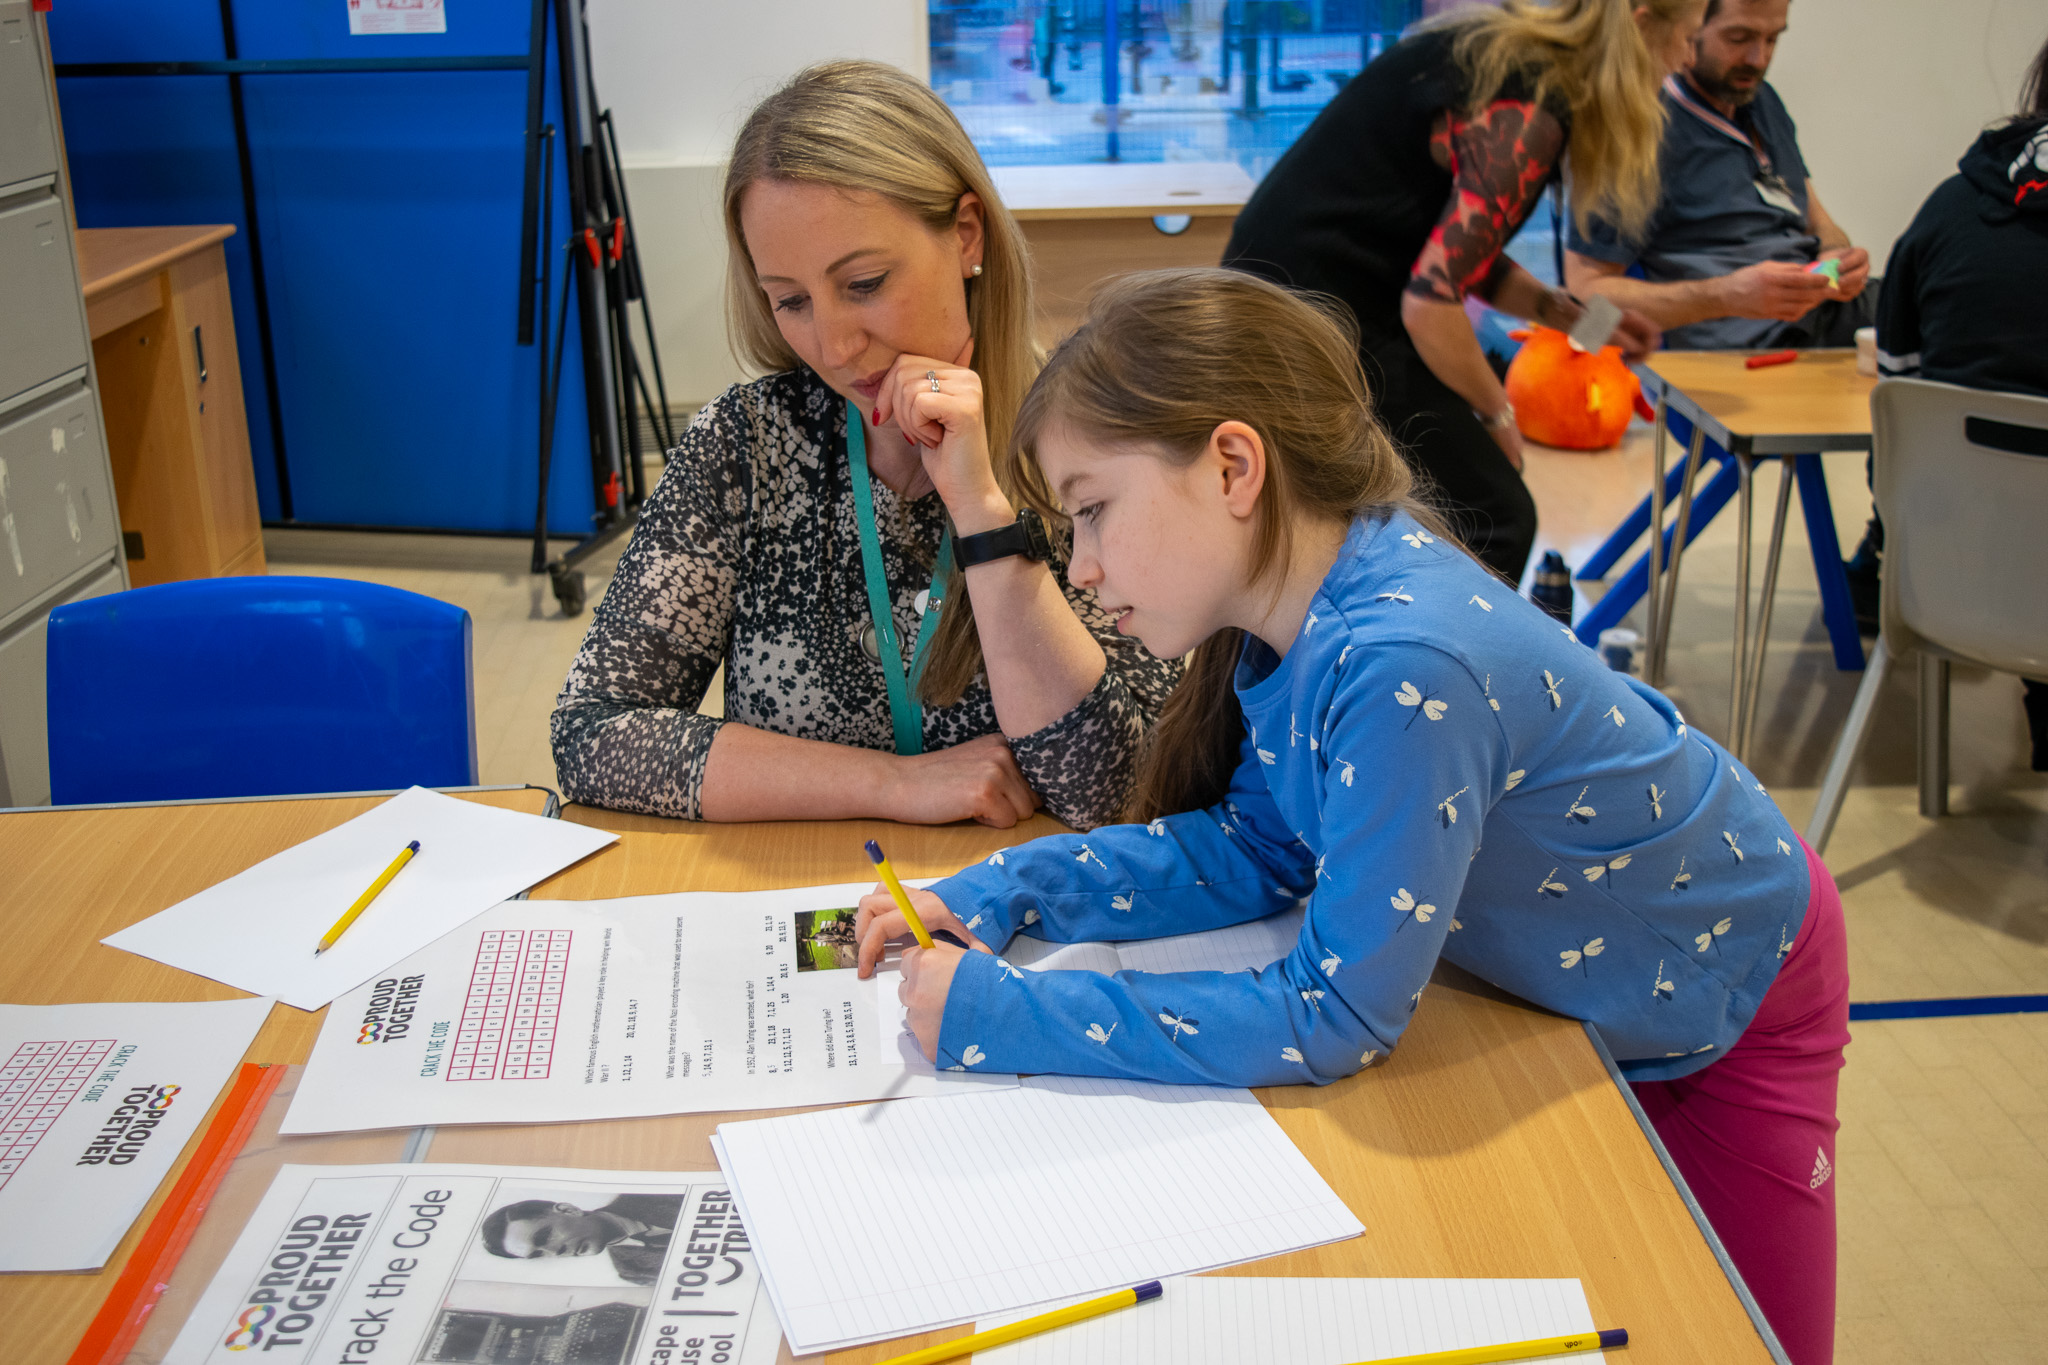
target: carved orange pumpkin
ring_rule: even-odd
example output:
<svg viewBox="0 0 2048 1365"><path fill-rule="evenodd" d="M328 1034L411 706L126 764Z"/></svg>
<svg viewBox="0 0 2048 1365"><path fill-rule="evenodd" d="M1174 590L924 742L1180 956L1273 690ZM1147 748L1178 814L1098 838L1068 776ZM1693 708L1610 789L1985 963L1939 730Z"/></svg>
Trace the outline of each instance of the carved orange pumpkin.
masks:
<svg viewBox="0 0 2048 1365"><path fill-rule="evenodd" d="M1564 449L1599 450L1617 444L1638 402L1641 386L1615 346L1605 346L1596 354L1577 349L1562 332L1537 326L1509 333L1523 344L1506 372L1505 388L1522 434L1529 440Z"/></svg>

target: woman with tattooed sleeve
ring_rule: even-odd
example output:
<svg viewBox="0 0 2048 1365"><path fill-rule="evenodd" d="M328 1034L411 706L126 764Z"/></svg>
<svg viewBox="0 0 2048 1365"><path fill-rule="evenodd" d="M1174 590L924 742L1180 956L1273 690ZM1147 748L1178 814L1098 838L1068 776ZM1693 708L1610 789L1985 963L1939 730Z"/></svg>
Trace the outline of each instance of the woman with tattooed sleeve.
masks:
<svg viewBox="0 0 2048 1365"><path fill-rule="evenodd" d="M1494 571L1519 582L1535 533L1535 507L1520 478L1521 442L1504 390L1487 363L1462 305L1469 294L1510 315L1568 329L1580 308L1562 289L1549 289L1501 253L1549 185L1568 169L1572 212L1640 225L1657 203L1662 79L1687 63L1705 0L1507 0L1498 8L1472 7L1416 31L1382 55L1340 92L1267 175L1238 218L1223 262L1294 288L1330 294L1350 307L1360 325L1362 362L1382 420L1466 544ZM1656 328L1640 315L1626 314L1617 340L1633 357L1655 347Z"/></svg>

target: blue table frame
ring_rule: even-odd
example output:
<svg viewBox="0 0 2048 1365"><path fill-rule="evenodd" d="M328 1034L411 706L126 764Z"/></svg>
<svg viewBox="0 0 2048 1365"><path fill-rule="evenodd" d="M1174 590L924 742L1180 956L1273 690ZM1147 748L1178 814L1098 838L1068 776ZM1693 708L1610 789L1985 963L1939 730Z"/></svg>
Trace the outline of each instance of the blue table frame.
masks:
<svg viewBox="0 0 2048 1365"><path fill-rule="evenodd" d="M1754 722L1791 489L1797 483L1826 622L1838 669L1854 672L1865 664L1820 456L1825 451L1870 449L1869 428L1823 432L1734 431L1647 364L1636 370L1657 407L1651 492L1578 572L1580 581L1604 579L1644 534L1655 529L1649 545L1575 627L1580 639L1593 646L1601 631L1618 624L1637 602L1648 599L1649 633L1645 673L1653 685L1661 683L1682 551L1733 497L1739 501L1737 598L1729 742L1738 757L1746 758ZM1781 479L1753 641L1750 632L1751 489L1754 467L1761 458L1792 461L1792 478ZM1687 442L1687 458L1667 469L1665 455L1667 433ZM1693 491L1701 468L1710 461L1716 466L1705 486ZM1677 506L1673 525L1664 526L1665 504Z"/></svg>

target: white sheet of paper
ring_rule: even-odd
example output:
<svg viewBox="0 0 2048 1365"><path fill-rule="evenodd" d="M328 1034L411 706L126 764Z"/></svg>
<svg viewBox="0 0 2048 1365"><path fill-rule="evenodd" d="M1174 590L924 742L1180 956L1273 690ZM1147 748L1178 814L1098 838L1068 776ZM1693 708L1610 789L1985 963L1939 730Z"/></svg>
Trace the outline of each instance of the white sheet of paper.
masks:
<svg viewBox="0 0 2048 1365"><path fill-rule="evenodd" d="M509 901L447 935L336 1002L327 1015L283 1130L290 1134L454 1123L571 1121L629 1116L787 1107L1014 1086L1014 1077L938 1071L882 1028L877 979L856 980L845 930L808 942L804 930L834 923L872 884L850 884L745 893L686 893L591 901ZM898 1009L891 980L887 1006Z"/></svg>
<svg viewBox="0 0 2048 1365"><path fill-rule="evenodd" d="M0 1242L0 1271L84 1271L103 1266L202 1120L256 1036L273 1003L261 998L198 1003L108 1003L49 1006L0 1005L0 1226L11 1230Z"/></svg>
<svg viewBox="0 0 2048 1365"><path fill-rule="evenodd" d="M1160 1299L975 1354L976 1365L1236 1365L1255 1360L1285 1361L1292 1365L1333 1365L1590 1332L1595 1325L1579 1279L1382 1279L1203 1276L1166 1280ZM979 1320L977 1330L991 1330L1031 1315L1021 1312ZM1554 1358L1589 1365L1606 1360L1598 1349Z"/></svg>
<svg viewBox="0 0 2048 1365"><path fill-rule="evenodd" d="M722 1124L713 1147L740 1205L792 1352L837 1349L1160 1278L1249 1261L1359 1235L1363 1227L1249 1091L1040 1076L1011 1089Z"/></svg>
<svg viewBox="0 0 2048 1365"><path fill-rule="evenodd" d="M273 995L300 1009L317 1010L472 918L618 839L609 832L470 802L417 787L101 941L253 993ZM316 957L313 950L329 929L413 839L422 847L332 949Z"/></svg>
<svg viewBox="0 0 2048 1365"><path fill-rule="evenodd" d="M283 1166L165 1357L166 1365L232 1365L261 1359L306 1362L545 1360L643 1365L773 1365L781 1340L748 1241L720 1174L575 1170L444 1164ZM628 1218L648 1230L627 1237L619 1222L597 1232L589 1254L522 1259L493 1253L482 1241L483 1225L494 1211L531 1200Z"/></svg>

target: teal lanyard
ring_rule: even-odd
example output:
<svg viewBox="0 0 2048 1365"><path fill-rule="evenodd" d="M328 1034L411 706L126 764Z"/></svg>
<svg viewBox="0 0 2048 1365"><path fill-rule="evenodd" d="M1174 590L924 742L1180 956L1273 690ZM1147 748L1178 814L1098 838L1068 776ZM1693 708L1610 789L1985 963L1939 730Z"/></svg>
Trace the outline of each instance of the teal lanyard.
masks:
<svg viewBox="0 0 2048 1365"><path fill-rule="evenodd" d="M942 534L926 606L908 670L904 667L902 650L894 624L892 606L876 526L861 413L849 402L846 408L847 440L867 596L891 712L896 754L908 756L922 753L922 707L914 695L930 640L940 616L951 549L950 523Z"/></svg>

